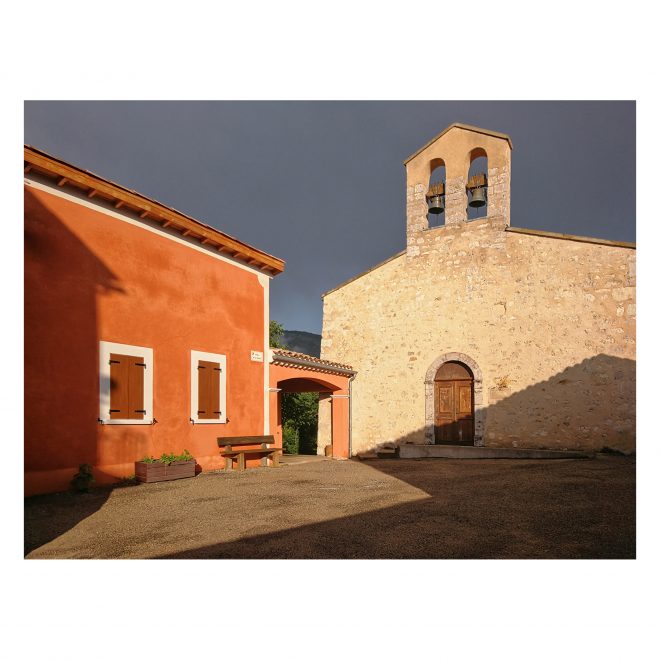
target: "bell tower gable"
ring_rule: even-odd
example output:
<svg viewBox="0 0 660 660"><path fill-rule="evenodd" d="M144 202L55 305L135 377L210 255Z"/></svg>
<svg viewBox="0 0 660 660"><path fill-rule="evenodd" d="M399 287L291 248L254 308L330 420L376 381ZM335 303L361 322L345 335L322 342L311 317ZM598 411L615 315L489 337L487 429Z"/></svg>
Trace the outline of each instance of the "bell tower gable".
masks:
<svg viewBox="0 0 660 660"><path fill-rule="evenodd" d="M428 230L445 229L464 226L468 221L468 205L473 209L485 208L485 218L502 226L510 225L510 177L512 144L510 138L504 134L455 122L404 161L407 180L407 256L416 256ZM432 174L441 162L445 168L443 185L431 181ZM472 163L484 170L471 173ZM444 214L444 223L440 220Z"/></svg>

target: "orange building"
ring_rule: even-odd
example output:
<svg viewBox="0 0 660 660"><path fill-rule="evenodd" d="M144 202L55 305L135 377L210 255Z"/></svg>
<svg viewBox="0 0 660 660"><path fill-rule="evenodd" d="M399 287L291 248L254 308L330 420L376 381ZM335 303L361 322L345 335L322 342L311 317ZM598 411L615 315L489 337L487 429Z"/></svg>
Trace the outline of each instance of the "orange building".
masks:
<svg viewBox="0 0 660 660"><path fill-rule="evenodd" d="M271 405L269 389L269 280L284 270L284 262L162 204L27 146L24 151L25 183L25 494L66 490L80 463L92 464L97 484L110 483L135 472L134 462L145 456L189 450L203 469L221 468L217 437L270 434Z"/></svg>

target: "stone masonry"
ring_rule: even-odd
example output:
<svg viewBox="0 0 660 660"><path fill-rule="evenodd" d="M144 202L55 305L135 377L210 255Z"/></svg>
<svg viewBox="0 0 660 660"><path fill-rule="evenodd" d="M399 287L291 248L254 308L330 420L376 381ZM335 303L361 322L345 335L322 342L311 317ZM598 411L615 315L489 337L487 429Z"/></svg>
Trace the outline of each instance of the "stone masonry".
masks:
<svg viewBox="0 0 660 660"><path fill-rule="evenodd" d="M407 161L408 185L407 250L324 296L322 358L350 364L358 372L352 387L352 454L391 443L433 443L433 374L444 360L462 360L475 376L475 444L488 446L583 449L611 448L630 453L635 447L635 248L631 245L509 227L510 140L500 134L454 125ZM488 213L484 219L467 222L465 183L471 155L483 148L488 158ZM432 164L440 159L447 165L446 226L428 229L425 197ZM319 419L319 451L327 444L329 420L322 401Z"/></svg>

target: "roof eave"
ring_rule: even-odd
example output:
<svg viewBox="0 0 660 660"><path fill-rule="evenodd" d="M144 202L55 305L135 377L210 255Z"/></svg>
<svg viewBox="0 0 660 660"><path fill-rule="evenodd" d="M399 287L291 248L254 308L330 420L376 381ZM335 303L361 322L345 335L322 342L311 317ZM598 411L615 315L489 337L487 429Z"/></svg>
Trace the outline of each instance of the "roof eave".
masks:
<svg viewBox="0 0 660 660"><path fill-rule="evenodd" d="M58 185L62 187L72 183L98 192L117 201L118 207L125 205L138 211L140 219L148 218L183 231L184 235L193 234L204 244L212 244L221 252L269 275L274 276L284 271L285 261L247 244L172 208L88 171L75 166L29 145L24 145L24 162L28 164L24 169L26 174L32 167L37 171L45 172L60 178Z"/></svg>
<svg viewBox="0 0 660 660"><path fill-rule="evenodd" d="M510 149L513 149L511 138L506 134L466 124L456 122L451 124L425 144L409 157L402 162L406 165L417 156L450 130L453 128L458 128L506 140L508 142Z"/></svg>
<svg viewBox="0 0 660 660"><path fill-rule="evenodd" d="M322 299L338 290L355 281L395 259L406 254L406 250L405 249L380 262L366 270L347 280L341 283L329 290L321 294L321 299Z"/></svg>
<svg viewBox="0 0 660 660"><path fill-rule="evenodd" d="M586 243L630 249L636 249L636 242L631 242L619 241L594 237L585 236L561 233L517 227L508 226L504 231L515 233L529 235L531 236Z"/></svg>

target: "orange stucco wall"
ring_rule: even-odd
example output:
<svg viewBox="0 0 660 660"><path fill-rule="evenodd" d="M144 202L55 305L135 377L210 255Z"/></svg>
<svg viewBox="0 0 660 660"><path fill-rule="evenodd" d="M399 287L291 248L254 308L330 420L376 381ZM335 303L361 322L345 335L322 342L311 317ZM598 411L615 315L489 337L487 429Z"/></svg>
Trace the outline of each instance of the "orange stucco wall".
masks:
<svg viewBox="0 0 660 660"><path fill-rule="evenodd" d="M99 211L29 186L25 191L25 492L30 494L67 489L80 463L92 463L97 483L109 483L135 473L133 462L145 456L189 449L204 470L222 467L216 440L218 436L259 435L264 433L264 364L250 360L250 350L267 351L264 341L264 289L256 274ZM103 425L99 423L99 340L153 348L154 365L153 408L156 422L152 425ZM224 354L227 358L227 424L191 424L190 419L190 350Z"/></svg>

